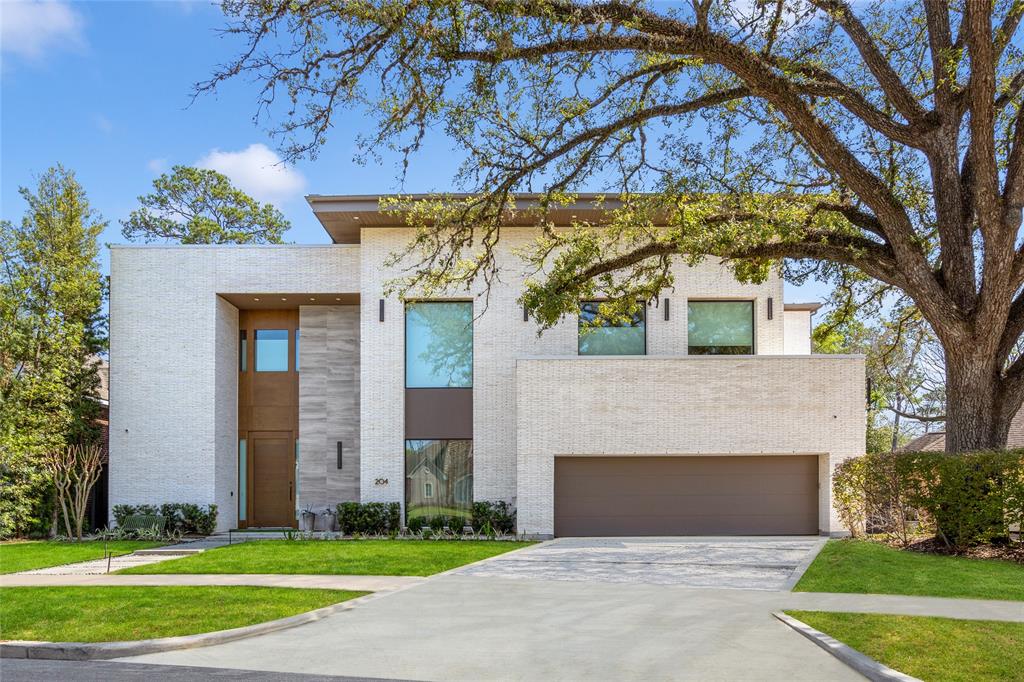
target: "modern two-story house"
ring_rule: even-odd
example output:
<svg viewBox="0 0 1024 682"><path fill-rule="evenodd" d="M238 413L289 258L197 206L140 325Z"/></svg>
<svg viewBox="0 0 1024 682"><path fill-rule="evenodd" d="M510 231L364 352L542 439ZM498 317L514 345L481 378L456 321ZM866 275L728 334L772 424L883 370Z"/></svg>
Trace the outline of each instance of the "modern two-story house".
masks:
<svg viewBox="0 0 1024 682"><path fill-rule="evenodd" d="M536 228L511 222L502 235L503 275L486 304L471 291L432 301L385 296L385 283L400 273L385 263L412 235L401 215L379 211L377 196L310 196L307 201L334 243L327 245L235 246L111 246L110 504L179 501L219 505L219 527L293 527L300 509L322 510L348 500L402 502L404 516L467 515L473 500L507 500L518 509L518 531L531 536L608 535L810 534L841 532L831 500L831 472L843 459L863 453L865 434L865 375L861 356L810 355L810 320L816 304L784 304L783 282L777 275L758 285L740 283L719 262L676 266L676 286L623 326L591 328L584 324L598 302L581 300L580 314L541 334L518 302L525 276L513 251L533 237ZM548 215L555 224L600 218L590 196Z"/></svg>

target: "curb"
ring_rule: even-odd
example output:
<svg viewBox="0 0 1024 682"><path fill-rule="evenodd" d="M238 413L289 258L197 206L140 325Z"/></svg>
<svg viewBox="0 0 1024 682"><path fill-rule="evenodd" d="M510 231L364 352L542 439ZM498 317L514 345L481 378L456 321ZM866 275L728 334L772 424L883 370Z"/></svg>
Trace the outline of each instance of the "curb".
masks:
<svg viewBox="0 0 1024 682"><path fill-rule="evenodd" d="M808 639L821 648L873 682L922 682L921 680L888 667L881 663L798 620L781 612L773 612L774 617Z"/></svg>
<svg viewBox="0 0 1024 682"><path fill-rule="evenodd" d="M826 545L829 539L827 536L819 539L812 551L805 555L797 565L781 589L785 591L792 592L797 584Z"/></svg>
<svg viewBox="0 0 1024 682"><path fill-rule="evenodd" d="M92 660L102 660L217 645L315 622L340 612L349 610L366 600L386 593L371 593L371 594L292 616L279 619L231 629L191 635L132 641L87 643L75 642L42 642L12 641L0 642L0 659L34 659L79 661Z"/></svg>

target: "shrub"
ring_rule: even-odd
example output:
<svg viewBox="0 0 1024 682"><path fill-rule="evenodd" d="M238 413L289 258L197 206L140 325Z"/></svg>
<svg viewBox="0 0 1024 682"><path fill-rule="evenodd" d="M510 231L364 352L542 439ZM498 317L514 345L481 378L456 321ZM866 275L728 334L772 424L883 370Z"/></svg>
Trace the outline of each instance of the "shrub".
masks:
<svg viewBox="0 0 1024 682"><path fill-rule="evenodd" d="M482 501L474 502L472 509L472 518L471 525L477 531L488 535L498 533L511 534L515 532L516 518L516 511L508 502L501 500L497 501Z"/></svg>
<svg viewBox="0 0 1024 682"><path fill-rule="evenodd" d="M401 512L400 504L396 502L389 503L373 502L364 503L352 502L345 502L337 505L337 512L340 531L344 534L351 534L355 533L366 534L395 532L399 531Z"/></svg>
<svg viewBox="0 0 1024 682"><path fill-rule="evenodd" d="M182 535L187 534L210 535L215 531L218 514L218 507L214 504L203 506L190 503L165 503L160 505L152 505L148 504L132 505L121 504L115 505L112 509L115 521L118 527L123 526L128 518L135 515L160 516L166 519L166 534L171 535Z"/></svg>
<svg viewBox="0 0 1024 682"><path fill-rule="evenodd" d="M862 531L883 533L905 545L909 544L915 525L933 532L949 546L959 548L1008 538L1010 526L1024 520L1024 450L953 454L930 452L871 454L841 463L832 479L835 504L842 523L855 536Z"/></svg>

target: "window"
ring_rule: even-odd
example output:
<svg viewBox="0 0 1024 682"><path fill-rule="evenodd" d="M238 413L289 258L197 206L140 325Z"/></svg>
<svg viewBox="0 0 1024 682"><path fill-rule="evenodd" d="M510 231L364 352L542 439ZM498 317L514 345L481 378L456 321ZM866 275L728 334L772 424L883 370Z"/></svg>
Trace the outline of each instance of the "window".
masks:
<svg viewBox="0 0 1024 682"><path fill-rule="evenodd" d="M239 372L247 372L247 353L248 349L247 338L247 330L240 330L239 335Z"/></svg>
<svg viewBox="0 0 1024 682"><path fill-rule="evenodd" d="M688 301L688 354L754 354L754 332L753 301Z"/></svg>
<svg viewBox="0 0 1024 682"><path fill-rule="evenodd" d="M247 444L246 439L239 439L238 466L238 488L239 492L238 501L238 517L239 521L245 521L247 517Z"/></svg>
<svg viewBox="0 0 1024 682"><path fill-rule="evenodd" d="M255 372L281 372L288 371L288 330L264 330L255 330Z"/></svg>
<svg viewBox="0 0 1024 682"><path fill-rule="evenodd" d="M414 302L406 305L406 388L472 388L473 368L473 332L472 328L473 302Z"/></svg>
<svg viewBox="0 0 1024 682"><path fill-rule="evenodd" d="M406 520L420 517L453 516L464 518L464 523L469 523L472 515L473 463L473 449L471 440L407 440L405 445L406 487Z"/></svg>
<svg viewBox="0 0 1024 682"><path fill-rule="evenodd" d="M300 345L300 330L296 328L295 333L295 371L298 372L300 365L300 351L299 353Z"/></svg>
<svg viewBox="0 0 1024 682"><path fill-rule="evenodd" d="M632 315L632 319L618 324L606 321L599 326L590 325L598 317L600 301L588 301L582 303L579 316L578 355L646 355L645 309L642 303L638 311Z"/></svg>

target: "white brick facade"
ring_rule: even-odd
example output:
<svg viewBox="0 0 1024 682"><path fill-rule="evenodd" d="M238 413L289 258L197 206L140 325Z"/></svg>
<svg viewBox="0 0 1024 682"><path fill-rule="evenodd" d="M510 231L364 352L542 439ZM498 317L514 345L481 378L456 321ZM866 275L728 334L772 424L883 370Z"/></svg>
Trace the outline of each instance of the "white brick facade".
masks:
<svg viewBox="0 0 1024 682"><path fill-rule="evenodd" d="M773 358L793 349L782 308L783 284L777 273L759 285L740 284L717 262L675 267L676 286L647 310L647 347L648 359L556 359L577 355L577 321L574 316L539 336L517 302L525 283L514 249L524 246L534 234L531 228L505 228L498 256L504 271L487 302L463 290L450 298L475 299L473 390L474 498L517 502L523 531L551 533L550 459L565 452L567 435L552 427L555 411L539 415L532 402L548 370L564 378L583 403L612 416L656 414L679 423L675 429L636 428L632 450L612 432L577 452L707 454L810 453L822 455L825 473L839 459L863 451L863 366L851 358ZM300 439L316 438L315 452L302 447L322 468L333 455L328 445L357 429L359 497L364 501L404 501L404 303L383 293L386 282L402 272L384 265L389 255L401 248L412 233L406 228L363 228L359 245L247 247L114 247L111 259L111 504L176 501L219 504L221 529L237 524L237 309L217 294L350 292L359 295L358 338L358 421L353 425L317 406L312 374L304 387L300 373ZM741 299L754 301L756 358L686 358L688 299ZM327 313L312 306L301 324L303 365L311 344L330 343ZM314 485L318 509L349 493L345 483L300 469L300 487ZM704 395L701 411L664 398L692 389ZM822 530L830 530L827 473L823 475ZM750 427L722 426L739 414ZM595 382L593 371L609 381L617 377L615 385ZM670 299L670 320L664 320L664 298ZM774 301L774 319L767 318L769 297ZM379 318L380 299L385 299L383 322Z"/></svg>

